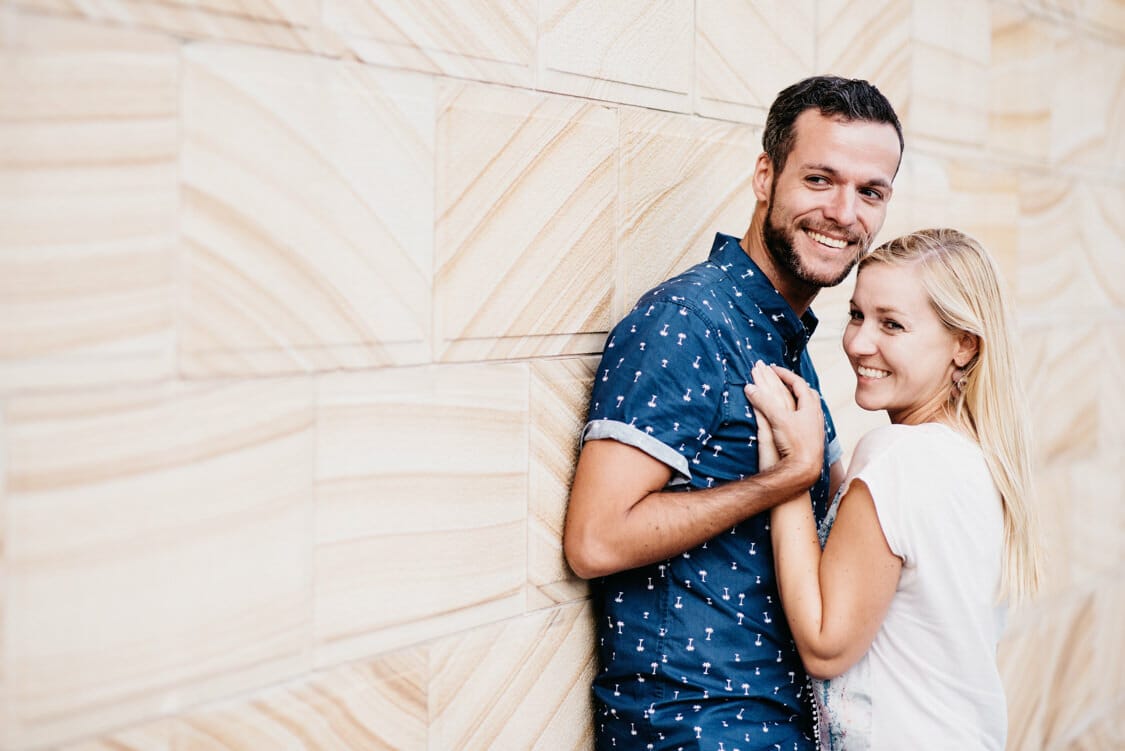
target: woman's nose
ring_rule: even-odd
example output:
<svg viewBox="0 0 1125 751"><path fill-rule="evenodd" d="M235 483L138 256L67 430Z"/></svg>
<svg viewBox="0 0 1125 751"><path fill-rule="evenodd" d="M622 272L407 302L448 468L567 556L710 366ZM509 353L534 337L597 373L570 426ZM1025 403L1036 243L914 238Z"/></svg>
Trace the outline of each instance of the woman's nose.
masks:
<svg viewBox="0 0 1125 751"><path fill-rule="evenodd" d="M843 341L843 345L845 352L851 355L867 355L875 353L874 341L870 333L869 327L864 323L849 325L845 330Z"/></svg>

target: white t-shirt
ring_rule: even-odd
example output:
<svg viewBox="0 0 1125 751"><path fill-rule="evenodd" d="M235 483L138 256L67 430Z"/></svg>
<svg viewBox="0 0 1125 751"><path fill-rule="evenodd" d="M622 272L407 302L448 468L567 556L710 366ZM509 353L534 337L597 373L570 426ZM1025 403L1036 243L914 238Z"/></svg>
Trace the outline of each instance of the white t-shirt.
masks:
<svg viewBox="0 0 1125 751"><path fill-rule="evenodd" d="M888 425L866 435L858 445L847 476L828 516L834 518L836 505L853 479L860 478L870 489L888 547L904 561L899 583L884 621L867 654L845 674L814 686L819 707L822 748L831 750L1003 750L1007 727L1005 698L996 662L996 647L1004 626L1005 608L996 605L1003 549L1003 518L1001 500L978 445L945 425L931 423L916 426Z"/></svg>

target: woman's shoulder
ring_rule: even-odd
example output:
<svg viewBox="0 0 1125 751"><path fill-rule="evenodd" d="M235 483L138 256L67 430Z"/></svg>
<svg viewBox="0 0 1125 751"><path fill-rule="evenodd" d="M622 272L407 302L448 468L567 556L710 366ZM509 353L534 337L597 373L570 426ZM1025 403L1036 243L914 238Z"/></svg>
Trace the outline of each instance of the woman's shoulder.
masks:
<svg viewBox="0 0 1125 751"><path fill-rule="evenodd" d="M936 423L926 423L919 425L888 424L875 429L864 435L857 444L849 471L853 476L864 468L884 457L892 458L896 464L916 462L932 465L940 464L941 457L964 452L979 453L979 448L970 439L944 424Z"/></svg>

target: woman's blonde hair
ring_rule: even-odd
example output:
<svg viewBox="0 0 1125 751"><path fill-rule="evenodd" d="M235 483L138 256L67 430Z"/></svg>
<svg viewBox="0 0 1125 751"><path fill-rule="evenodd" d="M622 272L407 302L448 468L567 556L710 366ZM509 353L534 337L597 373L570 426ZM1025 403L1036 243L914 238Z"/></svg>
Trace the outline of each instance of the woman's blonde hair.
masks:
<svg viewBox="0 0 1125 751"><path fill-rule="evenodd" d="M956 420L975 437L981 447L992 476L1002 498L1005 524L1005 552L1003 564L1001 597L1016 601L1035 594L1039 585L1042 555L1032 490L1029 422L1014 352L1014 338L996 264L977 241L954 229L926 229L906 235L881 245L861 260L859 268L878 263L915 268L936 312L949 329L974 335L979 346L976 354L961 370L962 377L950 386L950 402Z"/></svg>

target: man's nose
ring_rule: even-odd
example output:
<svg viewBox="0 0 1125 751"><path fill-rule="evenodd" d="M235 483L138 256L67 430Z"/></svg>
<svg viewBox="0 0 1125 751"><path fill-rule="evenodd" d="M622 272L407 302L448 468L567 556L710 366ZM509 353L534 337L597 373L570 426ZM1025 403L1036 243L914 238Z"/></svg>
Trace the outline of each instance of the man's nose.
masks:
<svg viewBox="0 0 1125 751"><path fill-rule="evenodd" d="M842 187L832 194L825 211L825 216L843 227L852 226L856 221L856 198L854 192L846 188Z"/></svg>

